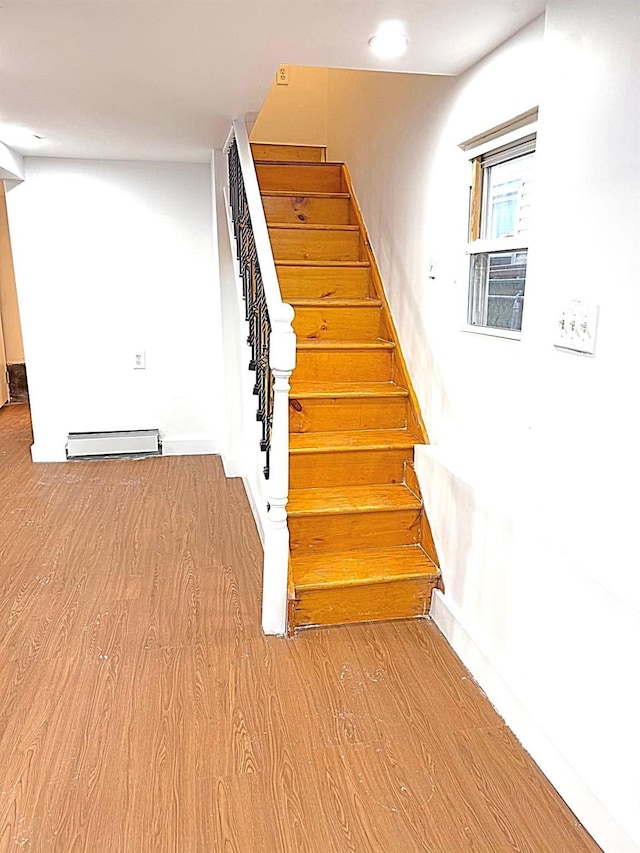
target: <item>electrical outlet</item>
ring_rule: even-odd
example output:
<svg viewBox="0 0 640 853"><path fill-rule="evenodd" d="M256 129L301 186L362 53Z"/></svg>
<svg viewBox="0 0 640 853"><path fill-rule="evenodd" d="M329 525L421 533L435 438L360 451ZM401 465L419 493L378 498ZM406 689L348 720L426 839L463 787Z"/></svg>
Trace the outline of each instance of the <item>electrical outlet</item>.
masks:
<svg viewBox="0 0 640 853"><path fill-rule="evenodd" d="M279 65L277 73L277 85L289 85L289 72L288 65Z"/></svg>
<svg viewBox="0 0 640 853"><path fill-rule="evenodd" d="M134 369L146 369L146 358L144 350L139 350L134 353L134 363L133 365Z"/></svg>

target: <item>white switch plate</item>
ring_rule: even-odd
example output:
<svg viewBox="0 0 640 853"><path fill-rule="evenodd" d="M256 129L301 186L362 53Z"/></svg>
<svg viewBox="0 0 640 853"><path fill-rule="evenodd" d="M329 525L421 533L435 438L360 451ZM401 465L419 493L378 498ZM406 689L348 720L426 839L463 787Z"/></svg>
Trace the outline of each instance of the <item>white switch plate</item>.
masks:
<svg viewBox="0 0 640 853"><path fill-rule="evenodd" d="M139 350L134 353L134 363L133 365L134 369L146 369L146 358L144 350Z"/></svg>
<svg viewBox="0 0 640 853"><path fill-rule="evenodd" d="M553 342L554 346L564 349L589 354L594 354L598 318L599 306L586 303L577 300L573 300L565 305L561 310L556 323L555 334Z"/></svg>

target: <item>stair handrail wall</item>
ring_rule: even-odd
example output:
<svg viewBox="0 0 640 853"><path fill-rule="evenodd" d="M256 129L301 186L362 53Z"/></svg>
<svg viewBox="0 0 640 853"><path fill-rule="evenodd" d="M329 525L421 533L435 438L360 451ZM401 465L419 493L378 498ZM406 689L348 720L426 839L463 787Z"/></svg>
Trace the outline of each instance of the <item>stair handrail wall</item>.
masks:
<svg viewBox="0 0 640 853"><path fill-rule="evenodd" d="M264 541L262 608L262 626L265 633L283 635L287 628L289 537L286 508L289 488L289 434L288 413L289 379L295 366L296 339L292 326L294 309L282 299L254 162L244 119L234 121L223 150L227 157L228 179L227 214L231 213L233 252L238 264L237 272L242 291L249 330L248 343L251 348L250 369L256 372L254 392L258 397L257 420L263 422L262 436L255 453L264 455L262 499L267 507Z"/></svg>

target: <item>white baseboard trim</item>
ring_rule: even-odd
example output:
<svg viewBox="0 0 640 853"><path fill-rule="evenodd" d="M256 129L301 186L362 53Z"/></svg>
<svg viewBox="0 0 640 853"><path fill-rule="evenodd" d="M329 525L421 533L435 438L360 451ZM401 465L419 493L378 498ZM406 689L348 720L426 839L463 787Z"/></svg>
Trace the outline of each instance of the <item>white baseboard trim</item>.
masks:
<svg viewBox="0 0 640 853"><path fill-rule="evenodd" d="M32 462L36 463L63 462L67 462L65 444L48 445L41 443L34 443L31 447L31 454Z"/></svg>
<svg viewBox="0 0 640 853"><path fill-rule="evenodd" d="M257 503L262 501L262 497L254 492L251 479L247 474L247 467L246 463L236 457L227 456L223 453L221 454L225 476L228 478L241 478L243 483L252 514L254 518L259 536L263 547L265 539L263 518Z"/></svg>
<svg viewBox="0 0 640 853"><path fill-rule="evenodd" d="M224 471L227 478L243 477L244 467L238 458L229 457L222 453L222 459Z"/></svg>
<svg viewBox="0 0 640 853"><path fill-rule="evenodd" d="M219 451L217 442L210 439L180 439L162 438L162 456L194 455L217 455ZM67 462L65 444L59 445L49 445L35 442L31 447L32 462Z"/></svg>
<svg viewBox="0 0 640 853"><path fill-rule="evenodd" d="M433 620L509 727L586 829L606 853L640 853L640 847L625 831L549 739L509 687L488 656L474 639L472 630L451 598L434 590L430 614Z"/></svg>
<svg viewBox="0 0 640 853"><path fill-rule="evenodd" d="M252 513L254 518L261 543L264 548L265 534L261 514L258 508L257 497L253 492L250 479L242 474L243 482Z"/></svg>
<svg viewBox="0 0 640 853"><path fill-rule="evenodd" d="M180 439L162 438L162 456L169 456L192 455L216 455L220 452L216 441L209 439Z"/></svg>

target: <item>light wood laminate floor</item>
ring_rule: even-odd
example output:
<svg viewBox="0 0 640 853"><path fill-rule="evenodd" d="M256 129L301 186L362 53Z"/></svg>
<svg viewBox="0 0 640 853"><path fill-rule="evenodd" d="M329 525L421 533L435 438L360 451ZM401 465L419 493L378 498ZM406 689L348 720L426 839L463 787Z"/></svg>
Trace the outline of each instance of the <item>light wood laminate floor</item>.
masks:
<svg viewBox="0 0 640 853"><path fill-rule="evenodd" d="M31 465L28 408L13 406L0 410L0 851L167 853L396 853L456 851L562 853L599 850L502 722L432 623L415 621L308 631L291 640L263 637L259 624L261 548L240 480L225 480L220 460L212 456Z"/></svg>

